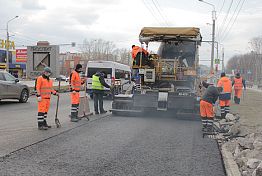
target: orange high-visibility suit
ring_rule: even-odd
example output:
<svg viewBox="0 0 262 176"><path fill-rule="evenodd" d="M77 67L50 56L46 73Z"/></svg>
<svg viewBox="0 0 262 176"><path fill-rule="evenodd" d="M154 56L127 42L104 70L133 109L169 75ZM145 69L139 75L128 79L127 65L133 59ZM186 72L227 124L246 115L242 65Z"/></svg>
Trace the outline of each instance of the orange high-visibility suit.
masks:
<svg viewBox="0 0 262 176"><path fill-rule="evenodd" d="M217 88L212 85L207 84L209 83L203 82L202 84L206 89L202 97L201 96L200 107L200 114L202 122L203 127L203 131L205 129L212 130L213 128L214 113L213 106L217 100L219 96L219 92Z"/></svg>
<svg viewBox="0 0 262 176"><path fill-rule="evenodd" d="M49 112L51 94L56 94L56 92L53 88L53 81L48 78L47 78L44 76L40 76L37 78L36 85L37 97L41 97L41 101L38 102L38 125L39 127L48 125L47 124L46 121L48 110Z"/></svg>
<svg viewBox="0 0 262 176"><path fill-rule="evenodd" d="M200 113L201 117L205 117L209 119L213 119L214 117L213 105L210 103L206 101L202 100L200 102Z"/></svg>
<svg viewBox="0 0 262 176"><path fill-rule="evenodd" d="M148 54L148 52L144 49L138 46L134 46L132 49L132 57L134 60L137 54L138 53L142 51L143 52L146 54Z"/></svg>
<svg viewBox="0 0 262 176"><path fill-rule="evenodd" d="M221 110L221 117L224 118L225 118L226 114L230 112L230 103L232 88L232 84L230 79L225 76L223 78L222 76L218 82L217 87L222 87L223 89L224 90L220 93L219 97L219 101Z"/></svg>
<svg viewBox="0 0 262 176"><path fill-rule="evenodd" d="M144 49L138 46L133 46L132 49L132 55L133 61L133 65L139 65L140 63L140 57L137 57L137 54L142 52L142 59L144 59L144 57L148 55L148 52Z"/></svg>
<svg viewBox="0 0 262 176"><path fill-rule="evenodd" d="M235 103L239 104L240 103L240 99L242 94L242 90L244 86L245 88L245 83L242 77L235 77L233 81L232 86L234 86L234 99Z"/></svg>
<svg viewBox="0 0 262 176"><path fill-rule="evenodd" d="M84 84L84 81L81 80L79 73L74 70L71 74L70 77L70 83L71 99L71 118L77 118L78 111L80 99L80 93L81 85Z"/></svg>

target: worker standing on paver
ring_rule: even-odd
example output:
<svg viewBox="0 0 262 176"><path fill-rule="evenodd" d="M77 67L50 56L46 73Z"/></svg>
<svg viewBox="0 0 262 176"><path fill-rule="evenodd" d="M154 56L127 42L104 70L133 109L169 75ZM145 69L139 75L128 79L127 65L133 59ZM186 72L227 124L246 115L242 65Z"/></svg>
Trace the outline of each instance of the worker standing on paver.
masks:
<svg viewBox="0 0 262 176"><path fill-rule="evenodd" d="M221 112L221 118L225 118L227 113L231 112L230 111L230 102L232 89L232 85L231 80L227 77L226 76L225 72L221 73L221 77L218 82L217 85L217 87L221 87L223 91L221 92L219 96L219 100Z"/></svg>
<svg viewBox="0 0 262 176"><path fill-rule="evenodd" d="M103 114L107 112L108 111L105 111L103 107L103 103L104 87L112 89L112 85L111 87L105 82L104 78L104 74L102 72L98 71L92 77L92 89L93 93L94 105L95 114L99 114L98 107L98 103L99 105L100 114Z"/></svg>
<svg viewBox="0 0 262 176"><path fill-rule="evenodd" d="M50 67L45 67L42 75L37 78L35 87L37 92L38 108L38 129L41 130L46 130L49 128L51 128L52 127L48 125L46 120L48 111L49 111L51 94L59 96L57 92L53 89L53 81L49 78L52 72Z"/></svg>
<svg viewBox="0 0 262 176"><path fill-rule="evenodd" d="M144 49L138 46L134 45L132 45L132 51L133 65L138 65L136 66L140 65L140 61L141 55L142 53L142 64L141 62L142 66L145 61L145 59L148 55L148 52Z"/></svg>
<svg viewBox="0 0 262 176"><path fill-rule="evenodd" d="M236 104L240 104L240 99L242 94L242 90L244 86L244 90L246 90L246 86L245 81L240 75L240 73L237 73L232 83L232 86L234 86L234 101Z"/></svg>
<svg viewBox="0 0 262 176"><path fill-rule="evenodd" d="M81 84L82 86L85 82L85 80L81 80L80 75L80 74L82 71L82 66L81 64L77 64L75 70L74 69L70 75L70 78L69 82L70 86L71 104L71 122L77 122L79 121L78 114L79 105L80 99L80 94Z"/></svg>
<svg viewBox="0 0 262 176"><path fill-rule="evenodd" d="M202 97L201 96L200 107L200 115L202 120L203 130L203 131L207 132L211 132L213 128L214 114L214 110L213 110L215 102L216 102L219 96L219 92L221 92L221 88L218 88L203 81L202 84L206 89Z"/></svg>

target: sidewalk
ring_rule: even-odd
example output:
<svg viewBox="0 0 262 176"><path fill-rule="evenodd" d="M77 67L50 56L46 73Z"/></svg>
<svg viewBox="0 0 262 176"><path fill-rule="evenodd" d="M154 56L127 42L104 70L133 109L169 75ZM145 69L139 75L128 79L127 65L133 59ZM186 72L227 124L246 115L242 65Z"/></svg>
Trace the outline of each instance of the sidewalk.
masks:
<svg viewBox="0 0 262 176"><path fill-rule="evenodd" d="M240 122L242 126L247 127L248 132L253 133L251 132L255 132L262 131L262 90L251 88L253 89L249 88L245 91L243 91L243 94L241 100L240 105L235 104L232 100L231 111L232 113L236 113L240 114Z"/></svg>

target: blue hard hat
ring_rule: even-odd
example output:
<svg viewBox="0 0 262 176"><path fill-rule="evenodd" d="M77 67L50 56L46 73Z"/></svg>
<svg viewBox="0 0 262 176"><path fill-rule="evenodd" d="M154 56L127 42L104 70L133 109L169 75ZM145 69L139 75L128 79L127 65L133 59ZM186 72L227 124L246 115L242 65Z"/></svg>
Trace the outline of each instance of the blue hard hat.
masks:
<svg viewBox="0 0 262 176"><path fill-rule="evenodd" d="M52 73L52 69L49 67L45 67L44 70L44 72Z"/></svg>

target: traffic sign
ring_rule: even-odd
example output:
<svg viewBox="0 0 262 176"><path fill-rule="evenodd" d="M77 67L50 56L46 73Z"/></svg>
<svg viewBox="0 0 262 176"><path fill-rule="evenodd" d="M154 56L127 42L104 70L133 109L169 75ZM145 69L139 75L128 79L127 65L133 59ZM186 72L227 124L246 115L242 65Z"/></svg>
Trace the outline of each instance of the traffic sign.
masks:
<svg viewBox="0 0 262 176"><path fill-rule="evenodd" d="M220 59L215 59L215 64L220 64Z"/></svg>

